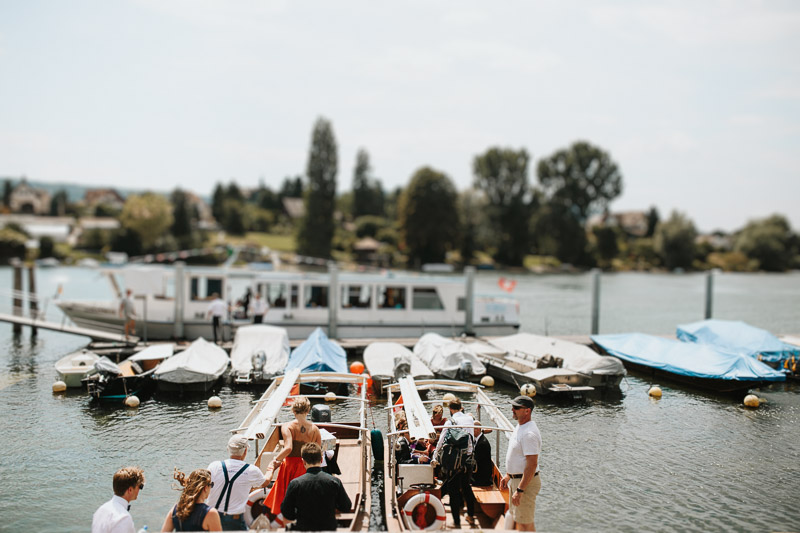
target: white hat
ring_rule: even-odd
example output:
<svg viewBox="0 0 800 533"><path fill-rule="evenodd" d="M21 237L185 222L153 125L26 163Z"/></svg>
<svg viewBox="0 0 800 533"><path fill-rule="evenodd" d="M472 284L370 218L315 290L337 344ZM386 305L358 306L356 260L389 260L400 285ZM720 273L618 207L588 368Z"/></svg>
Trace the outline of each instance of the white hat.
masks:
<svg viewBox="0 0 800 533"><path fill-rule="evenodd" d="M229 439L227 447L230 455L240 456L247 452L249 445L248 440L245 436L240 434L236 434Z"/></svg>

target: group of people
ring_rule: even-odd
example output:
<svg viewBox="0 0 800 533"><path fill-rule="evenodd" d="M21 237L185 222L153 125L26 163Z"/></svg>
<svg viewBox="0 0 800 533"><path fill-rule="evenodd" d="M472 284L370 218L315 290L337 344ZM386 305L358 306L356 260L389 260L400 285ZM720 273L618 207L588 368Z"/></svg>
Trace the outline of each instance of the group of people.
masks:
<svg viewBox="0 0 800 533"><path fill-rule="evenodd" d="M244 319L252 316L253 324L259 324L263 323L264 317L269 310L269 304L261 296L260 292L252 293L249 287L242 298L236 303L242 307ZM213 340L215 344L223 338L222 333L222 325L231 306L222 299L217 292L212 294L210 303L207 310L207 316L212 319Z"/></svg>
<svg viewBox="0 0 800 533"><path fill-rule="evenodd" d="M252 489L257 488L269 489L273 472L278 469L278 477L263 503L281 526L290 521L296 521L293 528L302 531L329 531L337 528L336 512L348 512L353 505L340 480L324 470L320 429L307 418L311 408L307 397L297 397L291 407L295 419L281 426L284 447L267 468L267 476L257 467L245 461L250 446L248 439L238 434L231 437L227 443L228 459L213 462L205 469L194 470L187 476L177 471L174 477L183 487L179 501L167 512L161 531L199 531L246 530L245 512ZM144 473L139 467L125 467L116 472L113 479L114 496L94 513L91 533L131 533L135 531L132 517L129 512L130 504L144 488Z"/></svg>

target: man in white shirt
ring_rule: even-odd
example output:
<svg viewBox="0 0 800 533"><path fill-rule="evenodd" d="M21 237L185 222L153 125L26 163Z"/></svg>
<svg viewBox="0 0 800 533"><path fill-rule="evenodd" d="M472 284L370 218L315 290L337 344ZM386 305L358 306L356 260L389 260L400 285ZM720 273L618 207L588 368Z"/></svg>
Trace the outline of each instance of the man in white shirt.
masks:
<svg viewBox="0 0 800 533"><path fill-rule="evenodd" d="M140 490L144 489L144 473L139 467L125 467L115 473L113 479L113 487L114 495L112 499L100 506L94 514L91 529L92 533L134 533L135 530L133 520L129 512L131 502L137 499Z"/></svg>
<svg viewBox="0 0 800 533"><path fill-rule="evenodd" d="M536 498L541 488L541 480L538 461L542 445L541 435L536 423L532 421L531 416L534 405L533 400L526 396L519 396L512 401L513 417L519 422L509 440L506 462L507 473L501 480L500 489L508 487L511 494L509 507L516 525L516 530L527 531L535 531L534 519Z"/></svg>
<svg viewBox="0 0 800 533"><path fill-rule="evenodd" d="M218 510L223 530L247 530L244 518L244 514L251 489L255 487L266 487L270 481L264 476L259 468L244 462L249 446L247 438L242 435L238 434L230 438L227 446L230 459L213 462L207 467L211 474L212 488L207 499L207 503Z"/></svg>
<svg viewBox="0 0 800 533"><path fill-rule="evenodd" d="M253 324L259 324L263 323L264 315L269 311L269 307L265 300L262 299L260 293L256 291L254 298L250 304L250 311L253 317Z"/></svg>
<svg viewBox="0 0 800 533"><path fill-rule="evenodd" d="M449 495L452 517L456 529L460 528L461 512L462 503L466 502L467 514L467 521L471 527L476 525L475 512L476 500L471 485L471 463L465 467L465 471L456 473L444 482L443 489ZM448 430L447 426L474 426L475 422L472 416L464 412L459 398L455 398L449 402L451 417L446 421L434 454L434 464L438 463ZM469 442L466 455L473 458L473 427L462 428L469 436Z"/></svg>
<svg viewBox="0 0 800 533"><path fill-rule="evenodd" d="M208 308L208 315L212 320L213 338L215 345L218 341L218 329L220 339L222 339L221 323L228 310L228 306L225 301L221 299L218 293L213 293L212 296L213 299Z"/></svg>

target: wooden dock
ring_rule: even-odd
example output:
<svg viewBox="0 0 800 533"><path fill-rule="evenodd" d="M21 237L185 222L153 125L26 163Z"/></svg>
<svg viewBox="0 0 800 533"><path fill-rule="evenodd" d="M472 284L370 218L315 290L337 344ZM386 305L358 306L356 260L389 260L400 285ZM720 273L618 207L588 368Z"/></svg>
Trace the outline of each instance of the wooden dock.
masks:
<svg viewBox="0 0 800 533"><path fill-rule="evenodd" d="M34 318L0 313L0 322L5 322L22 326L27 326L89 337L93 341L102 341L120 343L126 345L137 345L140 341L139 337L130 336L126 339L123 334L110 332L46 321Z"/></svg>

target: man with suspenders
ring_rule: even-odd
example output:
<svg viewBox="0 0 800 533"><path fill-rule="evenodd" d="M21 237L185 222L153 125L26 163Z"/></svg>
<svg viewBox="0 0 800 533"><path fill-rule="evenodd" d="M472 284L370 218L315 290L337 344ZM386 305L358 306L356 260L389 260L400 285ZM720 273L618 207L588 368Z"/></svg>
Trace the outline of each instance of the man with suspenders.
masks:
<svg viewBox="0 0 800 533"><path fill-rule="evenodd" d="M242 435L234 435L229 439L227 447L230 459L212 462L207 468L211 472L212 488L206 502L218 510L223 530L247 530L244 514L251 487L266 487L269 482L258 468L244 462L249 446L247 438Z"/></svg>

